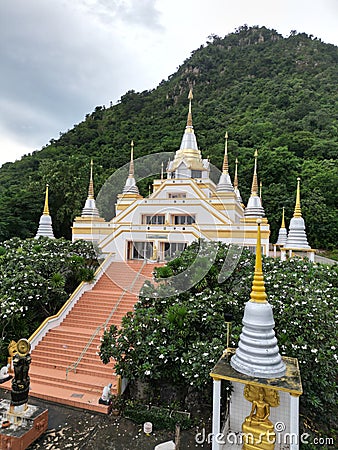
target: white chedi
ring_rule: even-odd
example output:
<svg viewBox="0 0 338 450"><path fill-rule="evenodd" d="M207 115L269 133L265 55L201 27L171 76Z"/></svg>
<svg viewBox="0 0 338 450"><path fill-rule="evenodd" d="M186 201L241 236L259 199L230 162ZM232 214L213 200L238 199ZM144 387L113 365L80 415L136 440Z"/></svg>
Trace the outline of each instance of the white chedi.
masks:
<svg viewBox="0 0 338 450"><path fill-rule="evenodd" d="M277 245L281 247L284 246L287 240L287 230L285 226L285 219L284 214L285 216L285 210L283 206L282 222L279 231L278 238L276 244Z"/></svg>
<svg viewBox="0 0 338 450"><path fill-rule="evenodd" d="M41 236L46 237L53 239L54 239L54 235L52 225L52 219L49 213L48 198L48 184L46 185L45 200L44 211L40 218L39 225L35 238L37 239Z"/></svg>
<svg viewBox="0 0 338 450"><path fill-rule="evenodd" d="M300 194L300 178L297 178L297 186L296 203L293 217L290 222L289 231L286 243L285 242L284 248L288 249L311 249L310 245L308 244L306 232L305 227L305 222L301 215Z"/></svg>
<svg viewBox="0 0 338 450"><path fill-rule="evenodd" d="M235 354L231 359L230 364L236 371L249 376L257 378L278 378L285 375L286 367L280 355L274 330L274 322L272 306L268 303L264 285L262 268L261 241L260 220L259 218L258 223L256 250L256 259L254 276L252 286L251 299L246 303L242 322L243 326L238 346Z"/></svg>

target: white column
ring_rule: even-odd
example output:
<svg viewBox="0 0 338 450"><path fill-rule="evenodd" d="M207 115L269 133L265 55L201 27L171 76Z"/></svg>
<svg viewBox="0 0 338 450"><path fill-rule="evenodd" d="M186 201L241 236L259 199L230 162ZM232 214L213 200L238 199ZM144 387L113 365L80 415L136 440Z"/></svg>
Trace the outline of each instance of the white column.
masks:
<svg viewBox="0 0 338 450"><path fill-rule="evenodd" d="M220 439L216 439L220 432L220 416L221 410L220 412L221 406L221 380L217 379L213 379L213 407L212 430L212 450L220 450L220 443L217 442L217 440L220 441Z"/></svg>
<svg viewBox="0 0 338 450"><path fill-rule="evenodd" d="M277 253L277 246L275 243L273 246L273 254L276 259Z"/></svg>
<svg viewBox="0 0 338 450"><path fill-rule="evenodd" d="M315 252L313 251L314 252L309 252L309 259L311 262L315 262L314 261Z"/></svg>
<svg viewBox="0 0 338 450"><path fill-rule="evenodd" d="M286 259L286 249L285 251L282 247L281 250L281 261L285 261Z"/></svg>
<svg viewBox="0 0 338 450"><path fill-rule="evenodd" d="M299 396L295 396L290 394L290 450L298 450L299 448L299 442L300 438L299 433Z"/></svg>

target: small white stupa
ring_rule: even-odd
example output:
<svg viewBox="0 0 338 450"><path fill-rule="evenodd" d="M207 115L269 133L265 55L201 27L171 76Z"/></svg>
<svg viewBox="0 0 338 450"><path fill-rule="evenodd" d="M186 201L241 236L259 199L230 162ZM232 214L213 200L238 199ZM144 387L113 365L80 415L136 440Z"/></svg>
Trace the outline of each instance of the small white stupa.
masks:
<svg viewBox="0 0 338 450"><path fill-rule="evenodd" d="M225 138L225 147L223 164L222 171L219 181L216 187L216 191L217 193L224 192L234 192L234 187L233 187L229 172L228 157L228 150L227 152L228 144L228 134L226 131Z"/></svg>
<svg viewBox="0 0 338 450"><path fill-rule="evenodd" d="M49 213L48 198L48 189L49 185L47 184L46 183L45 201L43 213L40 218L39 225L37 232L35 237L36 239L42 236L48 237L54 239L54 237L52 225L52 221L51 217Z"/></svg>
<svg viewBox="0 0 338 450"><path fill-rule="evenodd" d="M258 153L256 149L254 156L255 158L254 172L251 191L251 194L246 207L244 213L245 218L260 218L265 217L265 212L262 206L261 198L258 194L258 190L257 167L257 161Z"/></svg>
<svg viewBox="0 0 338 450"><path fill-rule="evenodd" d="M242 332L240 336L240 340L235 355L231 358L230 365L237 371L241 373L252 377L267 378L277 378L285 375L286 368L280 354L274 330L274 320L272 306L268 303L264 283L262 268L261 239L260 220L258 220L258 226L256 252L256 260L254 276L250 297L251 299L246 303L244 312Z"/></svg>
<svg viewBox="0 0 338 450"><path fill-rule="evenodd" d="M82 211L81 217L91 217L96 218L100 217L99 211L98 210L96 206L96 203L94 195L93 173L93 160L91 160L90 174L90 178L88 192L88 196L85 203L84 207Z"/></svg>
<svg viewBox="0 0 338 450"><path fill-rule="evenodd" d="M297 186L296 203L293 217L290 222L288 235L287 240L284 246L285 249L301 250L305 250L312 249L308 243L305 228L305 222L303 218L301 213L300 192L300 179L298 176L297 181Z"/></svg>
<svg viewBox="0 0 338 450"><path fill-rule="evenodd" d="M284 246L287 240L287 230L285 226L285 208L283 207L281 228L280 227L277 241L275 245L280 246Z"/></svg>

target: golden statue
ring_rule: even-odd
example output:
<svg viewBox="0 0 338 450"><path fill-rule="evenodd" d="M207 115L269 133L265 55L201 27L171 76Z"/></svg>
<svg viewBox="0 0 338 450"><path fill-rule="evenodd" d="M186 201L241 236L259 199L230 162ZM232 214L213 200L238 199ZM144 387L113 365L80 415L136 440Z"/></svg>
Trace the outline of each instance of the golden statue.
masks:
<svg viewBox="0 0 338 450"><path fill-rule="evenodd" d="M154 244L153 249L152 260L157 261L157 257L158 253L156 244Z"/></svg>
<svg viewBox="0 0 338 450"><path fill-rule="evenodd" d="M252 403L250 415L246 417L244 422L242 425L242 430L244 434L243 443L243 450L273 450L276 437L273 423L269 420L270 410L270 406L274 407L278 406L280 402L278 392L271 389L250 385L246 385L244 391L244 397Z"/></svg>

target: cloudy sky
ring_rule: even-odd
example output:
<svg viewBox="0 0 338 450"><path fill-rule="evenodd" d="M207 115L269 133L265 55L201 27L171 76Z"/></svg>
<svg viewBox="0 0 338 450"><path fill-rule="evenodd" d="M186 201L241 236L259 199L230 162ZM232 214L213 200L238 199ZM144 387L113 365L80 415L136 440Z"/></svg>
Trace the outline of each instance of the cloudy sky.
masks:
<svg viewBox="0 0 338 450"><path fill-rule="evenodd" d="M0 21L0 164L17 159L22 155L39 149L81 120L98 105L114 103L128 90L140 91L154 88L176 70L193 51L206 41L209 34L216 34L222 37L242 25L265 25L288 37L291 30L312 34L326 42L338 45L338 2L334 0L100 0L1 0Z"/></svg>

